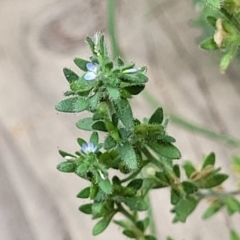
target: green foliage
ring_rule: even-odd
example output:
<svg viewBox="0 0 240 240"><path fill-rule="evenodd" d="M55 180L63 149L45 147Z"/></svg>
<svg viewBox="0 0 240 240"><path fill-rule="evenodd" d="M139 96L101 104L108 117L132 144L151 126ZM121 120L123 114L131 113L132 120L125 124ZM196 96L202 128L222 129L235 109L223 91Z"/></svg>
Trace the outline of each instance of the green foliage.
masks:
<svg viewBox="0 0 240 240"><path fill-rule="evenodd" d="M105 217L100 220L93 228L92 233L93 235L97 235L101 233L107 228L111 221L112 216L107 216L109 217Z"/></svg>
<svg viewBox="0 0 240 240"><path fill-rule="evenodd" d="M127 142L123 145L118 147L118 151L122 160L123 160L127 167L131 170L136 170L138 166L137 161L137 157L135 152L133 148L130 144L131 143Z"/></svg>
<svg viewBox="0 0 240 240"><path fill-rule="evenodd" d="M228 67L231 62L238 52L238 48L240 44L240 4L238 0L197 0L194 2L202 6L202 10L201 15L195 20L195 24L204 28L204 35L208 37L200 45L201 48L208 51L220 50L222 55L220 63L220 69L224 72ZM206 25L206 19L209 24L209 26ZM212 29L208 27L211 25ZM212 37L208 38L210 34Z"/></svg>
<svg viewBox="0 0 240 240"><path fill-rule="evenodd" d="M91 132L89 142L82 138L77 138L78 150L73 154L60 150L60 154L65 160L56 167L61 172L72 173L88 182L88 187L83 188L76 196L89 202L79 206L80 211L91 216L99 221L93 227L92 234L97 235L103 232L111 222L115 214L120 213L127 219L123 220L113 221L123 228L123 234L132 239L157 240L153 233L149 233L148 229L151 222L148 217L141 217L143 212L149 211L150 206L147 196L152 189L167 188L170 192L170 201L173 207L174 222L185 222L202 200L208 198L213 192L215 199L203 215L204 220L209 218L225 206L229 215L240 213L240 204L238 199L231 195L218 192L212 189L222 184L229 176L220 172L220 168L215 168L215 154L211 153L205 158L199 171L189 160L182 167L174 161L181 158L181 153L175 145L175 139L167 133L163 109L159 107L151 115L149 119L140 120L135 118L130 104L129 99L138 94L143 90L148 80L145 67L137 68L134 63L127 64L119 57L115 60L110 59L105 43L103 34L97 33L94 37L86 39L92 53L88 61L77 57L74 62L83 72L81 77L69 69L64 69L64 74L69 84L69 89L65 94L66 98L56 105L57 111L73 113L87 111L89 116L77 121L76 125L79 129ZM209 50L219 48L213 37L202 43L202 47ZM234 35L236 30L223 21L221 26L230 34ZM240 161L238 157L233 157L234 168L240 170ZM212 16L207 18L212 27L216 25L218 20ZM218 9L217 1L211 3L213 7ZM182 176L182 169L187 177ZM100 131L103 136L98 136ZM154 170L149 174L149 169Z"/></svg>
<svg viewBox="0 0 240 240"><path fill-rule="evenodd" d="M219 211L224 205L225 204L220 201L217 200L212 203L211 204L203 214L202 218L204 219L208 219L209 218Z"/></svg>
<svg viewBox="0 0 240 240"><path fill-rule="evenodd" d="M90 194L90 187L88 187L83 189L77 194L78 199L79 198L89 198Z"/></svg>
<svg viewBox="0 0 240 240"><path fill-rule="evenodd" d="M59 171L68 173L76 171L75 170L76 166L74 162L63 162L59 164L58 163L57 168Z"/></svg>
<svg viewBox="0 0 240 240"><path fill-rule="evenodd" d="M189 196L190 197L180 199L175 206L176 207L172 210L176 213L176 220L183 222L185 222L188 216L193 212L196 207L199 201L194 198Z"/></svg>
<svg viewBox="0 0 240 240"><path fill-rule="evenodd" d="M240 236L235 230L231 229L230 234L230 240L240 240Z"/></svg>
<svg viewBox="0 0 240 240"><path fill-rule="evenodd" d="M214 42L214 38L209 38L205 40L200 44L200 46L202 49L210 51L217 50L219 49L215 41Z"/></svg>

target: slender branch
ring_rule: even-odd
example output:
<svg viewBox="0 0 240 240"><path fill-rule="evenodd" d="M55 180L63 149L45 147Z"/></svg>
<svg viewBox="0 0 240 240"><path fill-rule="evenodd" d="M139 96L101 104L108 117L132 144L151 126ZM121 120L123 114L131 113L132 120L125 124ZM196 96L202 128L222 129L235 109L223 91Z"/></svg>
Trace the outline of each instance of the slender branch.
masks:
<svg viewBox="0 0 240 240"><path fill-rule="evenodd" d="M134 227L135 228L131 230L134 231L135 234L137 235L136 240L146 240L146 239L143 232L136 226L136 221L135 217L130 214L120 203L116 205L118 206L118 209L117 210L121 213L133 223Z"/></svg>
<svg viewBox="0 0 240 240"><path fill-rule="evenodd" d="M148 213L149 221L150 231L153 236L157 236L156 227L156 225L154 219L155 219L154 217L152 205L151 200L149 194L149 192L145 197L145 201L147 202L148 206Z"/></svg>
<svg viewBox="0 0 240 240"><path fill-rule="evenodd" d="M112 51L113 58L115 58L121 55L119 45L117 40L116 27L116 23L115 19L116 13L116 0L108 0L107 3L107 13L108 29Z"/></svg>
<svg viewBox="0 0 240 240"><path fill-rule="evenodd" d="M229 196L239 195L240 194L240 190L238 190L227 192L220 192L212 190L210 190L206 193L202 192L198 192L197 195L199 195L203 200L203 198L207 198L216 197L221 199L226 197Z"/></svg>
<svg viewBox="0 0 240 240"><path fill-rule="evenodd" d="M148 161L144 161L142 166L138 168L138 170L132 173L132 174L125 178L121 180L121 183L126 182L133 179L141 172L143 167L144 167L151 162L147 160Z"/></svg>

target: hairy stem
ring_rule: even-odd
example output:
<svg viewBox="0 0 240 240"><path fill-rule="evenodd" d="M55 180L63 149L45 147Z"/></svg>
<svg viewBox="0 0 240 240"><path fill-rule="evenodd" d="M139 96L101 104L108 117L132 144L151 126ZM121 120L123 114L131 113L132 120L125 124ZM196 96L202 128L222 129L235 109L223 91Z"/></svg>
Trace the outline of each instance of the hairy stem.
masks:
<svg viewBox="0 0 240 240"><path fill-rule="evenodd" d="M223 199L229 196L239 195L240 194L240 190L238 190L227 192L219 192L214 190L210 190L207 192L201 192L197 193L202 199L206 198L210 198L215 197L221 199Z"/></svg>

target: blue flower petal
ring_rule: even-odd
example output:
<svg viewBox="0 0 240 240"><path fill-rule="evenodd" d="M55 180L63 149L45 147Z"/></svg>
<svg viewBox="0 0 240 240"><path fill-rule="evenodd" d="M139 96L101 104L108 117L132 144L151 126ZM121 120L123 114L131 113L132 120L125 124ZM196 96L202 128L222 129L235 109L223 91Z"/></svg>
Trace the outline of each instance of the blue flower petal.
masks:
<svg viewBox="0 0 240 240"><path fill-rule="evenodd" d="M95 145L91 142L90 142L87 144L84 143L82 146L82 150L85 154L92 153L96 152L97 148L97 146L93 146Z"/></svg>
<svg viewBox="0 0 240 240"><path fill-rule="evenodd" d="M84 75L84 79L88 81L95 80L97 76L94 72L88 72Z"/></svg>
<svg viewBox="0 0 240 240"><path fill-rule="evenodd" d="M89 62L89 63L86 64L86 68L91 72L95 72L97 70L98 66L98 64Z"/></svg>
<svg viewBox="0 0 240 240"><path fill-rule="evenodd" d="M88 153L87 152L88 145L84 143L83 145L82 143L82 150L84 153Z"/></svg>

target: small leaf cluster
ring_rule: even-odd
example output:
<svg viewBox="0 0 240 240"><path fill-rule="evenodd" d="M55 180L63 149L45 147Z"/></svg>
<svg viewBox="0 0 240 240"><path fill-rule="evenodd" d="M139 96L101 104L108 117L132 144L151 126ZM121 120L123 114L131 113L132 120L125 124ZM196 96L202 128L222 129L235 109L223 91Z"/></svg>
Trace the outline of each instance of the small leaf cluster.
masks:
<svg viewBox="0 0 240 240"><path fill-rule="evenodd" d="M221 210L225 208L227 212L228 215L231 216L236 213L240 213L240 202L236 196L234 196L240 193L240 191L236 191L228 193L223 193L225 192L221 190L221 191L216 192L211 190L211 194L209 196L210 204L208 208L204 213L202 217L204 219L208 219ZM234 172L235 171L238 175L240 172L240 158L236 156L234 156L232 160L233 164L232 167Z"/></svg>
<svg viewBox="0 0 240 240"><path fill-rule="evenodd" d="M172 185L171 194L171 202L175 207L171 210L175 215L174 222L185 222L187 218L195 209L201 200L205 198L202 195L202 191L206 191L209 192L209 190L222 184L229 176L220 172L220 168L214 168L215 160L215 153L210 153L204 160L200 170L196 169L194 165L190 161L186 161L183 165L183 168L187 179ZM180 179L180 170L175 167L175 173Z"/></svg>
<svg viewBox="0 0 240 240"><path fill-rule="evenodd" d="M203 3L207 6L203 10L203 15L208 24L213 28L214 32L212 37L206 39L201 43L200 47L205 50L210 51L220 50L222 56L220 64L220 69L224 72L228 67L231 62L238 52L238 48L240 44L240 4L239 0L203 0L199 1ZM210 11L207 10L209 7Z"/></svg>

